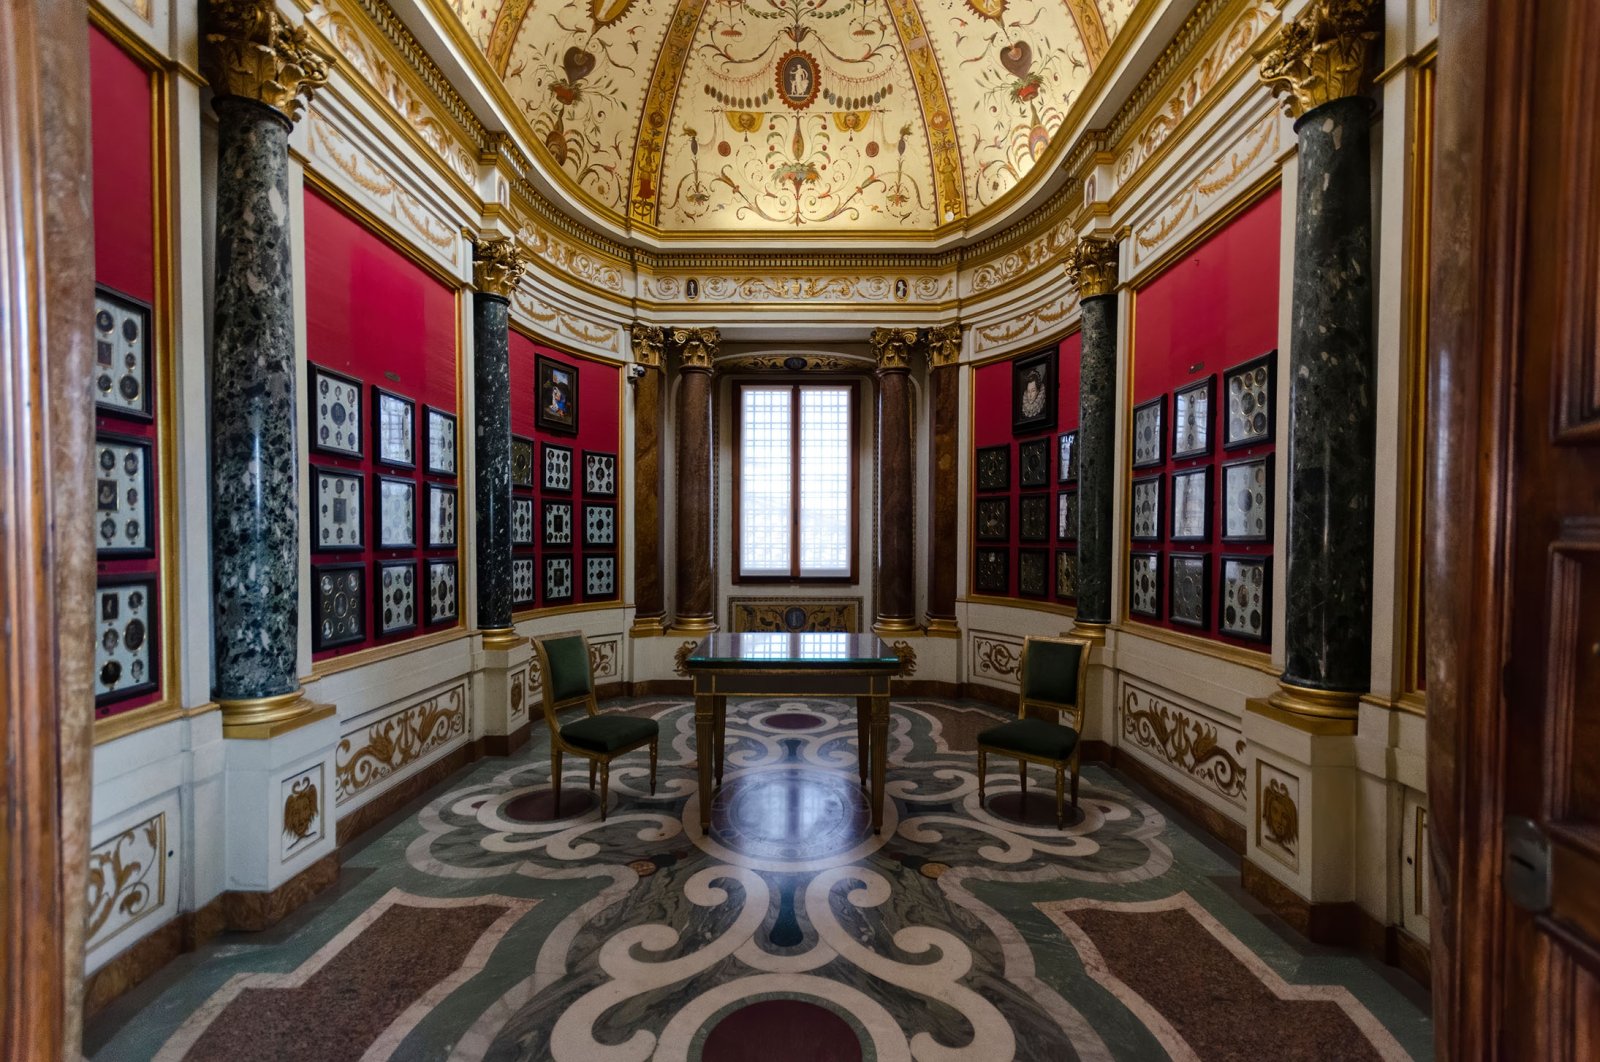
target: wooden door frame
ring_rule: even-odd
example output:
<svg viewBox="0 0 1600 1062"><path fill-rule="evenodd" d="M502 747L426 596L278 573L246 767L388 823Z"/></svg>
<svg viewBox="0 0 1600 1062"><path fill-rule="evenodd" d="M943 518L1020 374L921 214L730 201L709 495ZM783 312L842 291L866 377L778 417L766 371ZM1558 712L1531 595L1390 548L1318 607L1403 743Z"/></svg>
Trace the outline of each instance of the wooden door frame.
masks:
<svg viewBox="0 0 1600 1062"><path fill-rule="evenodd" d="M0 627L0 756L11 768L0 773L6 800L0 840L0 1052L10 1059L74 1057L78 1055L92 724L91 615L95 557L89 519L92 420L90 319L93 311L93 251L89 146L88 10L82 0L0 0L0 325L0 601L7 623Z"/></svg>

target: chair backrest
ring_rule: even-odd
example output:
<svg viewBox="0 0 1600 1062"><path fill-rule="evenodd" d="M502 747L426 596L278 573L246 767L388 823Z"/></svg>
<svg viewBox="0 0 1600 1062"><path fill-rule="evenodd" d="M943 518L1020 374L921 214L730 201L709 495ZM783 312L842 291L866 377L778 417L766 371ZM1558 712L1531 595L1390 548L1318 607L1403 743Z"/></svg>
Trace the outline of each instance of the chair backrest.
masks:
<svg viewBox="0 0 1600 1062"><path fill-rule="evenodd" d="M582 703L590 715L596 713L593 678L586 637L580 632L573 631L532 639L540 669L543 707L547 722L553 732L559 732L558 713L563 709Z"/></svg>
<svg viewBox="0 0 1600 1062"><path fill-rule="evenodd" d="M1082 730L1087 685L1088 655L1093 643L1088 639L1076 637L1047 638L1030 636L1024 639L1020 673L1019 718L1026 718L1029 706L1039 706L1061 713L1072 713L1074 728Z"/></svg>

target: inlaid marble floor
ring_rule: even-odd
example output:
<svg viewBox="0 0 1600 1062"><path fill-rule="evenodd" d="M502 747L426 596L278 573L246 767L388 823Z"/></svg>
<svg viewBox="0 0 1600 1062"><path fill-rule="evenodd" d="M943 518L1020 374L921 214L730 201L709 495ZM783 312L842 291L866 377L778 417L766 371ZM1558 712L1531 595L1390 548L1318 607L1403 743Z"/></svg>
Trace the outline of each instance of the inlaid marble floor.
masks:
<svg viewBox="0 0 1600 1062"><path fill-rule="evenodd" d="M991 760L989 809L978 806L974 734L999 716L977 705L915 700L894 702L885 829L874 835L858 780L853 705L807 699L730 704L725 782L707 834L698 829L692 711L684 701L625 701L623 710L660 719L663 735L659 789L650 797L644 753L614 764L608 822L601 823L582 762L564 764L563 819L552 822L547 734L540 732L518 757L479 762L346 854L340 885L267 934L231 934L174 964L90 1022L86 1044L93 1059L333 1059L778 1060L1337 1059L1429 1057L1426 994L1399 973L1352 954L1310 945L1239 892L1237 867L1214 844L1175 822L1109 771L1086 766L1078 821L1057 831L1047 773L1036 771L1024 802L1013 770Z"/></svg>

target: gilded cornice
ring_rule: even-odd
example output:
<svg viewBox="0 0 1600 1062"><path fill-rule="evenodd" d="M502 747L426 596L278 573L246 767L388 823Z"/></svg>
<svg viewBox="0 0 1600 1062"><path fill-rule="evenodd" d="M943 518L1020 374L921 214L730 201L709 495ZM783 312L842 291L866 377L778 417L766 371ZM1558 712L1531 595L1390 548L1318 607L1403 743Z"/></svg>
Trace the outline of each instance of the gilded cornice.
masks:
<svg viewBox="0 0 1600 1062"><path fill-rule="evenodd" d="M314 91L326 83L331 59L311 46L304 26L290 26L268 0L207 0L202 10L201 68L217 96L252 100L272 108L291 123L297 121Z"/></svg>
<svg viewBox="0 0 1600 1062"><path fill-rule="evenodd" d="M918 346L919 330L914 328L886 328L880 327L873 330L870 337L870 344L880 373L888 372L909 371L912 354Z"/></svg>
<svg viewBox="0 0 1600 1062"><path fill-rule="evenodd" d="M1295 119L1316 107L1338 99L1358 95L1371 46L1378 37L1377 21L1380 9L1376 0L1314 0L1298 17L1284 26L1260 53L1260 78L1275 94L1288 93L1284 109Z"/></svg>
<svg viewBox="0 0 1600 1062"><path fill-rule="evenodd" d="M634 362L653 369L662 367L665 338L665 333L661 327L649 326L636 322L631 327L631 340Z"/></svg>
<svg viewBox="0 0 1600 1062"><path fill-rule="evenodd" d="M473 267L475 288L481 293L508 299L516 289L527 267L527 261L512 239L504 236L479 239L475 247Z"/></svg>
<svg viewBox="0 0 1600 1062"><path fill-rule="evenodd" d="M1080 300L1111 294L1117 287L1118 249L1116 241L1099 237L1085 236L1069 249L1064 265L1068 277L1077 289Z"/></svg>
<svg viewBox="0 0 1600 1062"><path fill-rule="evenodd" d="M1188 59L1203 43L1208 31L1236 0L1201 0L1179 28L1172 39L1150 66L1127 99L1100 133L1107 147L1119 144L1132 132L1133 126L1155 100L1182 71Z"/></svg>
<svg viewBox="0 0 1600 1062"><path fill-rule="evenodd" d="M925 346L930 367L935 368L953 365L959 361L962 339L962 330L960 324L956 323L924 330Z"/></svg>
<svg viewBox="0 0 1600 1062"><path fill-rule="evenodd" d="M721 341L720 329L715 327L695 328L678 328L671 330L671 343L678 353L682 367L686 370L710 371Z"/></svg>

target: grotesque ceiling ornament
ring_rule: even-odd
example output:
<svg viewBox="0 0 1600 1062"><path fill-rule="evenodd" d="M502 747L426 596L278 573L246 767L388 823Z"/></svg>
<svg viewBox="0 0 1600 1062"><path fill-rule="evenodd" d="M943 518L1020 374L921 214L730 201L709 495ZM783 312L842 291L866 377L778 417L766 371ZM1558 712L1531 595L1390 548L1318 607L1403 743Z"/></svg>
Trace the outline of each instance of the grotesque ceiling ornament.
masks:
<svg viewBox="0 0 1600 1062"><path fill-rule="evenodd" d="M202 11L203 46L201 52L201 69L218 97L233 97L251 100L271 107L291 123L297 121L315 89L327 83L330 59L312 47L305 27L291 27L274 8L270 0L207 0Z"/></svg>
<svg viewBox="0 0 1600 1062"><path fill-rule="evenodd" d="M489 237L477 241L474 256L474 286L481 293L510 299L527 267L527 261L510 237Z"/></svg>
<svg viewBox="0 0 1600 1062"><path fill-rule="evenodd" d="M1068 250L1064 263L1065 272L1077 288L1080 300L1111 294L1117 287L1118 249L1115 241L1100 237L1086 236L1081 238Z"/></svg>
<svg viewBox="0 0 1600 1062"><path fill-rule="evenodd" d="M1358 94L1371 43L1378 37L1375 20L1378 9L1377 0L1314 0L1297 19L1287 24L1260 55L1259 77L1277 94L1287 92L1285 110L1296 119L1319 105Z"/></svg>

